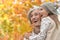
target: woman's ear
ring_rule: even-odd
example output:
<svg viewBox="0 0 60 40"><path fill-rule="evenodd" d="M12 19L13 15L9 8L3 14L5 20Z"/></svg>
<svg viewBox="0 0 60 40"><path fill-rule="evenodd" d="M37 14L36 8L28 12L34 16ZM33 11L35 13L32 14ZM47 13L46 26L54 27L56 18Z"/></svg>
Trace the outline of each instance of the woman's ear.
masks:
<svg viewBox="0 0 60 40"><path fill-rule="evenodd" d="M31 24L31 27L35 25Z"/></svg>
<svg viewBox="0 0 60 40"><path fill-rule="evenodd" d="M31 24L32 30L34 28L34 24Z"/></svg>

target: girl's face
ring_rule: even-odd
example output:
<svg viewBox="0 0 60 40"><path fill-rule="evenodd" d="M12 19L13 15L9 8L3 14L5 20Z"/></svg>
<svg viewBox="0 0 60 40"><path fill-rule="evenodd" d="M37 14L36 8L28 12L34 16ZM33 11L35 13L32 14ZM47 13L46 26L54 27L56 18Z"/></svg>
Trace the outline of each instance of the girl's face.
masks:
<svg viewBox="0 0 60 40"><path fill-rule="evenodd" d="M47 16L48 16L48 11L44 10L46 9L42 7L39 8L40 14L42 17L43 18Z"/></svg>

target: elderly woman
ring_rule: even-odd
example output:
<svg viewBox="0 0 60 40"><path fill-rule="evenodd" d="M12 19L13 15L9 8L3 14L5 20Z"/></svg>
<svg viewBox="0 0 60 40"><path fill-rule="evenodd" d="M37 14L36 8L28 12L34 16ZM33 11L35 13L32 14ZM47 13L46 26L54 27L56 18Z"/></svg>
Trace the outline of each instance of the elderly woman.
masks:
<svg viewBox="0 0 60 40"><path fill-rule="evenodd" d="M60 36L59 35L60 35L60 28L59 25L60 25L60 23L59 23L58 18L57 18L58 12L57 12L56 8L53 3L50 2L45 3L40 6L40 8L38 9L39 11L36 12L36 14L34 13L34 11L30 11L28 15L29 16L29 19L32 25L33 25L34 27L36 26L36 27L39 27L40 26L40 32L38 32L38 34L36 36L31 35L29 36L29 40L60 40ZM41 24L39 26L37 24ZM39 15L37 15L38 13ZM39 17L41 17L39 18ZM35 10L36 11L36 10ZM41 19L40 19L41 18ZM41 21L41 22L40 21ZM40 22L40 23L39 22Z"/></svg>
<svg viewBox="0 0 60 40"><path fill-rule="evenodd" d="M33 29L32 32L30 36L28 34L25 35L26 39L31 40L33 39L36 40L35 36L37 36L39 32L40 33L40 23L41 23L41 15L40 15L40 11L38 7L37 8L34 8L30 10L28 16L29 17ZM27 37L26 37L26 35L28 35ZM29 39L28 39L28 36L29 36ZM35 39L34 38L35 38Z"/></svg>

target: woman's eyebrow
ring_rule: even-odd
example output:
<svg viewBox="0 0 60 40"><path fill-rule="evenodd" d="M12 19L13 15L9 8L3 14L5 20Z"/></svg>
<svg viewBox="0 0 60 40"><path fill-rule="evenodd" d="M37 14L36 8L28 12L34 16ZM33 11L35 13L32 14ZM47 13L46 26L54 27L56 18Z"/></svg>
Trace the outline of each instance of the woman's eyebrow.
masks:
<svg viewBox="0 0 60 40"><path fill-rule="evenodd" d="M35 12L35 14L38 14L40 12Z"/></svg>

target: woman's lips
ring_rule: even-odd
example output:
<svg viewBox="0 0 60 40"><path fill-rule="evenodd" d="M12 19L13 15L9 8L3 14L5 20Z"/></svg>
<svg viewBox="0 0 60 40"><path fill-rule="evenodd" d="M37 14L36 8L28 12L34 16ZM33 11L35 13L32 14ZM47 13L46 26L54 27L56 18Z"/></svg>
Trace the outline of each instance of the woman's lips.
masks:
<svg viewBox="0 0 60 40"><path fill-rule="evenodd" d="M37 20L33 22L35 23L39 21L37 21Z"/></svg>

